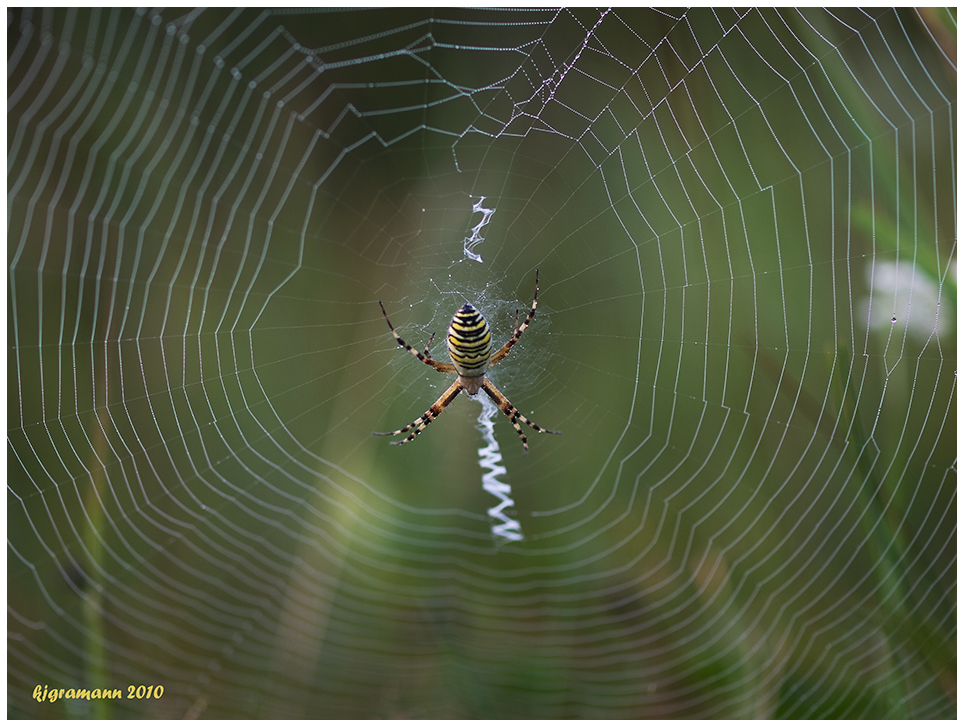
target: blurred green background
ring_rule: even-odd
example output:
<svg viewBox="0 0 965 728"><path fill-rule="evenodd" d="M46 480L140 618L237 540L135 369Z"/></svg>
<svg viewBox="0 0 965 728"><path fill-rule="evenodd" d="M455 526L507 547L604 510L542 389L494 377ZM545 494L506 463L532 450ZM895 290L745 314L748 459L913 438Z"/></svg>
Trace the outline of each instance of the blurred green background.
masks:
<svg viewBox="0 0 965 728"><path fill-rule="evenodd" d="M286 11L9 10L8 19L8 717L633 718L948 718L956 716L956 446L955 11L469 10ZM494 422L524 541L494 541L487 511L498 501L480 488L478 404L462 396L413 443L397 448L370 433L398 428L423 412L450 382L396 347L381 317L380 299L402 336L419 349L434 331L437 359L451 314L467 299L484 311L499 343L510 336L515 309L529 306L535 268L540 268L540 309L528 331L491 378L522 412L563 436L532 435L526 457L505 417ZM35 701L33 688L122 688L125 699ZM462 253L479 202L494 211L472 261ZM156 699L126 699L128 685L164 686Z"/></svg>

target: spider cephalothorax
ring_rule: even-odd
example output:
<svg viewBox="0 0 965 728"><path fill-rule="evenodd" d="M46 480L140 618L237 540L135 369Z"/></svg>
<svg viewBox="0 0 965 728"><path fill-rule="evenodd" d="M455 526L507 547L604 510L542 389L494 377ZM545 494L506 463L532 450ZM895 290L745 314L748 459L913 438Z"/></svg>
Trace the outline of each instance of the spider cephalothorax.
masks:
<svg viewBox="0 0 965 728"><path fill-rule="evenodd" d="M520 421L539 432L550 434L561 433L542 428L520 413L486 376L486 372L504 358L528 326L535 314L538 294L538 269L536 275L536 287L531 308L523 323L519 325L518 310L512 336L507 343L494 353L490 328L484 317L474 306L467 302L454 315L448 330L447 345L452 364L435 361L428 352L434 337L434 333L421 353L407 344L397 333L388 318L381 300L379 303L386 321L398 344L426 364L441 372L458 374L457 379L425 413L409 425L392 432L372 433L378 435L397 435L414 430L407 438L391 444L403 444L411 441L450 404L462 390L473 396L482 390L510 420L523 444L524 452L529 448Z"/></svg>

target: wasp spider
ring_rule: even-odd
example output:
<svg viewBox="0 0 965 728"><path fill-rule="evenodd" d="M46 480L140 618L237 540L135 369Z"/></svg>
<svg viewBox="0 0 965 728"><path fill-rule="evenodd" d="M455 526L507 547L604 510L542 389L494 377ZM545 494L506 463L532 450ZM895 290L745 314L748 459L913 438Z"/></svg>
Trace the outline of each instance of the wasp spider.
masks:
<svg viewBox="0 0 965 728"><path fill-rule="evenodd" d="M426 364L440 372L458 374L457 379L426 412L413 422L396 431L372 433L381 436L399 435L414 430L407 438L391 444L403 444L414 440L464 389L468 395L476 395L481 389L510 420L523 444L524 452L528 450L527 438L519 425L519 421L539 432L550 434L562 434L541 427L520 413L486 376L488 370L506 357L531 322L537 308L538 284L538 269L532 308L520 326L517 310L513 333L508 342L494 353L489 325L479 311L467 301L455 314L448 329L448 352L453 364L436 361L430 356L429 348L434 338L434 333L421 353L406 343L398 334L389 320L380 300L379 304L393 336L400 346Z"/></svg>

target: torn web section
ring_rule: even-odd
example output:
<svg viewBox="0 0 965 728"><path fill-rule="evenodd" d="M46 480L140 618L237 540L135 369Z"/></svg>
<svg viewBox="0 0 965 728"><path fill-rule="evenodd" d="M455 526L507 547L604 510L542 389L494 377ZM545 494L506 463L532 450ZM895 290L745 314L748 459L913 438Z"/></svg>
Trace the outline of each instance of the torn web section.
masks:
<svg viewBox="0 0 965 728"><path fill-rule="evenodd" d="M492 520L491 531L494 537L508 541L521 541L523 536L519 522L507 515L506 510L514 508L515 504L510 496L511 488L509 484L503 483L498 479L507 473L506 468L500 464L502 458L497 441L494 436L494 420L499 410L486 396L478 395L475 398L482 406L482 410L477 420L477 428L483 435L486 446L478 449L479 463L484 472L482 481L483 489L499 499L499 503L487 511Z"/></svg>

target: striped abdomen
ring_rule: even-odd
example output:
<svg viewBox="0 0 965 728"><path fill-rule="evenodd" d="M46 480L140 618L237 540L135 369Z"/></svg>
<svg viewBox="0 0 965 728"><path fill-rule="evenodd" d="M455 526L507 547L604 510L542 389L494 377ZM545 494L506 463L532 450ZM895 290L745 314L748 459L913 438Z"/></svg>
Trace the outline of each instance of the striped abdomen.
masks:
<svg viewBox="0 0 965 728"><path fill-rule="evenodd" d="M456 313L451 322L448 333L448 346L449 354L459 374L463 377L471 379L483 376L488 369L492 352L491 332L488 324L480 312L469 303L465 303Z"/></svg>

